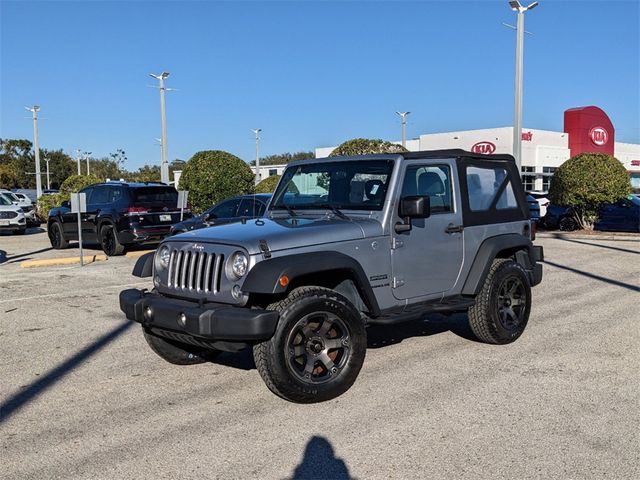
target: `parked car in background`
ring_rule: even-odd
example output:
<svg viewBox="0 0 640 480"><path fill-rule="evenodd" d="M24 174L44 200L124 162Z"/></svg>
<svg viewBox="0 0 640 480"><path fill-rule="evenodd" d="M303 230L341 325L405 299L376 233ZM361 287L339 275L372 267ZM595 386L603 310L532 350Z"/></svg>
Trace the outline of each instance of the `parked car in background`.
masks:
<svg viewBox="0 0 640 480"><path fill-rule="evenodd" d="M171 235L207 227L238 221L242 219L248 219L260 217L264 214L272 194L256 194L233 197L222 201L216 205L210 208L200 215L174 225L171 229Z"/></svg>
<svg viewBox="0 0 640 480"><path fill-rule="evenodd" d="M178 193L174 188L161 183L152 182L144 183L108 182L85 187L81 192L86 194L87 212L81 215L81 219L83 242L98 242L108 256L122 255L127 247L143 244L156 243L169 234L171 226L180 220L180 211L177 207ZM53 248L58 249L68 248L70 240L78 240L77 214L71 212L69 202L64 202L62 206L50 210L47 223L48 234ZM184 214L189 218L192 214L187 210Z"/></svg>
<svg viewBox="0 0 640 480"><path fill-rule="evenodd" d="M531 195L527 193L526 198L529 210L531 220L537 224L539 223L541 216L541 209L539 204L537 200Z"/></svg>
<svg viewBox="0 0 640 480"><path fill-rule="evenodd" d="M13 202L5 195L0 194L0 231L11 231L18 234L24 234L26 230L26 220L22 209Z"/></svg>
<svg viewBox="0 0 640 480"><path fill-rule="evenodd" d="M527 191L526 194L531 196L536 199L539 205L539 209L540 217L544 217L546 214L547 208L551 202L548 197L549 193L548 191L543 191L533 190L531 191Z"/></svg>
<svg viewBox="0 0 640 480"><path fill-rule="evenodd" d="M599 211L599 219L594 225L594 230L609 231L640 232L640 196L636 195L630 195L615 203L602 206Z"/></svg>
<svg viewBox="0 0 640 480"><path fill-rule="evenodd" d="M550 204L547 208L546 214L541 221L541 226L550 230L573 231L579 229L580 227L575 215L573 208L569 207L561 206Z"/></svg>
<svg viewBox="0 0 640 480"><path fill-rule="evenodd" d="M17 206L21 208L26 220L26 227L38 226L40 223L37 218L35 208L30 199L23 195L21 197L19 193L15 193L5 189L0 189L0 195L3 196L12 203Z"/></svg>

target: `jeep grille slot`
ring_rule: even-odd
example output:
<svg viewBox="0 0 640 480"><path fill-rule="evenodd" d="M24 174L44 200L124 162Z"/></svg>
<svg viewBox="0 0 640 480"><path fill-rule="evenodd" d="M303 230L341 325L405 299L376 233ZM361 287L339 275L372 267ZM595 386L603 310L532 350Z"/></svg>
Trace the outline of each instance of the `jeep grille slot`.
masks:
<svg viewBox="0 0 640 480"><path fill-rule="evenodd" d="M179 290L187 290L193 292L200 292L218 294L220 289L224 259L225 255L198 251L182 250L173 250L170 255L168 273L168 287Z"/></svg>

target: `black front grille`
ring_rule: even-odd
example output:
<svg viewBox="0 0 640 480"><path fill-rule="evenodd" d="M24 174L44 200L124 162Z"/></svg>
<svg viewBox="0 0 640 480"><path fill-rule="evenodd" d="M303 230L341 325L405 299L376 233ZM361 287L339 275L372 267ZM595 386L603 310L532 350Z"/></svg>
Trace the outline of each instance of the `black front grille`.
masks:
<svg viewBox="0 0 640 480"><path fill-rule="evenodd" d="M170 255L168 275L168 287L180 291L191 291L216 294L220 292L220 285L224 260L225 255L205 252L200 252L189 250L173 250Z"/></svg>
<svg viewBox="0 0 640 480"><path fill-rule="evenodd" d="M15 212L9 211L0 211L0 218L3 219L9 219L17 217L19 215Z"/></svg>

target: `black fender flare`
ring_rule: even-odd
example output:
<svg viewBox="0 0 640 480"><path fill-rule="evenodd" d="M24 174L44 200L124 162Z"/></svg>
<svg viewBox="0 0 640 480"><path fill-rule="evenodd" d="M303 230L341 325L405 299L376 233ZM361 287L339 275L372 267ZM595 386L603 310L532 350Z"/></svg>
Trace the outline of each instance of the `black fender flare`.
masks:
<svg viewBox="0 0 640 480"><path fill-rule="evenodd" d="M525 269L530 270L535 262L535 257L532 243L530 239L520 234L506 234L488 238L480 245L462 290L462 295L477 295L481 289L487 276L492 263L499 253L506 251L511 254L522 251L527 255L517 254L517 260Z"/></svg>
<svg viewBox="0 0 640 480"><path fill-rule="evenodd" d="M242 291L247 293L266 294L280 294L286 292L288 286L283 286L278 282L281 276L286 275L291 283L297 278L309 274L334 271L345 271L350 274L371 316L379 316L380 310L374 292L360 263L351 257L342 253L333 251L326 251L303 254L296 254L273 258L262 261L252 268L242 286Z"/></svg>
<svg viewBox="0 0 640 480"><path fill-rule="evenodd" d="M138 258L133 268L132 275L140 278L144 278L151 277L153 273L153 263L155 252L148 252Z"/></svg>

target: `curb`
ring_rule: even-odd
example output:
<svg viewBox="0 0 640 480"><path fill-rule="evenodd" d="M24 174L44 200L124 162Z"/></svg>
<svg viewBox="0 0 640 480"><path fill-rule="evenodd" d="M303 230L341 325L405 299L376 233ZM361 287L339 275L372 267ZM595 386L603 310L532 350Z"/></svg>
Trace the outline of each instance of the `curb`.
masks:
<svg viewBox="0 0 640 480"><path fill-rule="evenodd" d="M80 256L77 257L67 257L50 259L32 260L27 260L20 263L21 268L28 268L43 267L65 265L80 264ZM103 254L97 254L95 255L85 255L83 258L84 263L88 264L100 261L105 261L109 258Z"/></svg>
<svg viewBox="0 0 640 480"><path fill-rule="evenodd" d="M151 250L133 251L125 253L126 258L127 257L132 258L138 258L146 254L151 252L155 252L155 249Z"/></svg>
<svg viewBox="0 0 640 480"><path fill-rule="evenodd" d="M582 234L543 232L538 231L535 237L546 238L552 238L564 240L589 240L596 241L600 240L609 241L625 241L640 242L640 235L634 234L619 235L613 234Z"/></svg>

